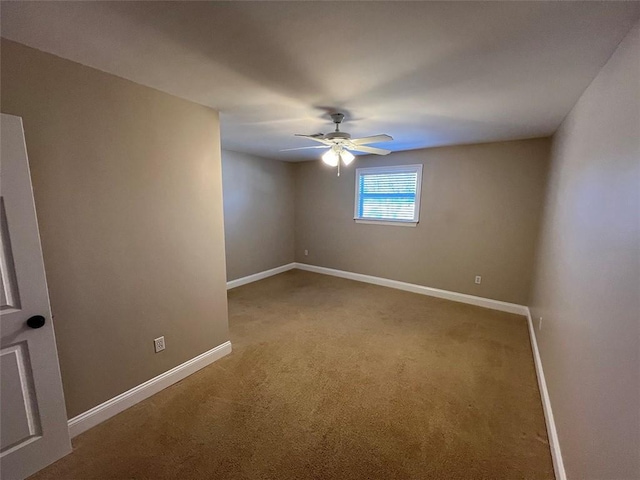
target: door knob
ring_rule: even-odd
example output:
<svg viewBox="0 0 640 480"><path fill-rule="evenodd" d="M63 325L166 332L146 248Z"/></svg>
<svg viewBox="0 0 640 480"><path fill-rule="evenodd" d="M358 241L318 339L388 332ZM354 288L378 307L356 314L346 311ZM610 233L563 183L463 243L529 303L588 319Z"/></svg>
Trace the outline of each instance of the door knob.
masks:
<svg viewBox="0 0 640 480"><path fill-rule="evenodd" d="M35 329L40 328L45 325L45 317L44 317L40 315L36 315L29 318L26 323L30 328L34 328Z"/></svg>

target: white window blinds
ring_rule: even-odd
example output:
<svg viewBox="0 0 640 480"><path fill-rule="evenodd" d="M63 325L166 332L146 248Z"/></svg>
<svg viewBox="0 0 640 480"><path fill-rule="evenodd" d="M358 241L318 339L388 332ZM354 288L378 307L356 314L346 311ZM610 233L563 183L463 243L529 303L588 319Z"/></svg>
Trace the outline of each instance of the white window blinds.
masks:
<svg viewBox="0 0 640 480"><path fill-rule="evenodd" d="M356 195L355 220L371 220L375 221L417 223L419 219L419 203L422 172L422 165L411 165L407 166L361 168L356 170Z"/></svg>

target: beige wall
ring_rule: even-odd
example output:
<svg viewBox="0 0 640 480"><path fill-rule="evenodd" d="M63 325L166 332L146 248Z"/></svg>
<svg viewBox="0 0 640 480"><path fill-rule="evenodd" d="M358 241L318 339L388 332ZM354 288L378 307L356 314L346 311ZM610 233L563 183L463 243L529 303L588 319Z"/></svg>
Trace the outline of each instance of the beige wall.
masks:
<svg viewBox="0 0 640 480"><path fill-rule="evenodd" d="M222 159L227 276L227 280L233 280L280 266L294 261L294 181L292 164L258 157L246 154L222 150Z"/></svg>
<svg viewBox="0 0 640 480"><path fill-rule="evenodd" d="M185 361L228 340L218 112L89 68L3 39L1 55L2 66L1 111L23 118L64 386L69 416L74 416ZM163 353L154 354L152 339L164 334L167 347Z"/></svg>
<svg viewBox="0 0 640 480"><path fill-rule="evenodd" d="M536 332L567 474L570 479L640 479L640 31L636 26L583 95L554 137L549 191L544 218L532 310L535 322L543 316L542 329Z"/></svg>
<svg viewBox="0 0 640 480"><path fill-rule="evenodd" d="M310 162L296 165L296 261L376 276L520 304L527 304L533 260L547 170L549 141L545 139L529 140L431 149L396 153L383 157L368 156L359 158L337 178L336 171L319 162ZM420 221L416 228L406 227L357 224L353 221L354 207L355 171L356 167L411 164L423 163L423 176ZM474 285L475 275L482 275L482 285ZM310 255L303 256L306 248Z"/></svg>

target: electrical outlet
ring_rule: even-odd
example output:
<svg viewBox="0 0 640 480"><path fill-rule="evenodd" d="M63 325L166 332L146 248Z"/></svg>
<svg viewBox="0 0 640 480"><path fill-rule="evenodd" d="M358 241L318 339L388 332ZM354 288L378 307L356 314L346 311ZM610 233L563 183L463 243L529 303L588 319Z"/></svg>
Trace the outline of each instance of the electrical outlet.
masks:
<svg viewBox="0 0 640 480"><path fill-rule="evenodd" d="M481 284L482 278L481 276L475 276L475 284Z"/></svg>
<svg viewBox="0 0 640 480"><path fill-rule="evenodd" d="M165 349L165 341L164 336L162 336L155 339L154 340L154 345L155 353L159 353Z"/></svg>
<svg viewBox="0 0 640 480"><path fill-rule="evenodd" d="M539 330L541 330L542 326L543 317L539 317Z"/></svg>
<svg viewBox="0 0 640 480"><path fill-rule="evenodd" d="M308 256L308 252L309 253L307 249L304 250L304 255L307 256Z"/></svg>

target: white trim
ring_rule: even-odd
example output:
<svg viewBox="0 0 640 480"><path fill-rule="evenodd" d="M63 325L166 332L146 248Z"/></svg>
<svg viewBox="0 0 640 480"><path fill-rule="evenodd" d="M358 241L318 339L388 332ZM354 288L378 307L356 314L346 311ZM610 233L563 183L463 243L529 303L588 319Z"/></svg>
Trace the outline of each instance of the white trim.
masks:
<svg viewBox="0 0 640 480"><path fill-rule="evenodd" d="M365 220L356 218L354 223L363 224L382 225L395 226L416 227L417 222L409 221L403 221L381 220Z"/></svg>
<svg viewBox="0 0 640 480"><path fill-rule="evenodd" d="M250 283L267 278L271 276L276 275L295 268L296 263L290 263L285 265L284 265L268 270L230 281L227 282L227 290L228 290Z"/></svg>
<svg viewBox="0 0 640 480"><path fill-rule="evenodd" d="M554 418L540 355L537 343L537 339L529 308L527 308L527 319L537 378L542 400L548 437L549 439L554 471L556 480L568 480L565 471Z"/></svg>
<svg viewBox="0 0 640 480"><path fill-rule="evenodd" d="M68 421L69 433L72 438L78 435L134 405L194 373L202 368L231 353L232 349L232 343L228 341L183 363L89 410L73 418Z"/></svg>
<svg viewBox="0 0 640 480"><path fill-rule="evenodd" d="M521 315L526 316L528 311L526 306L450 291L378 277L344 271L323 267L301 263L296 263L294 267L299 269L348 279L387 287L454 301Z"/></svg>

